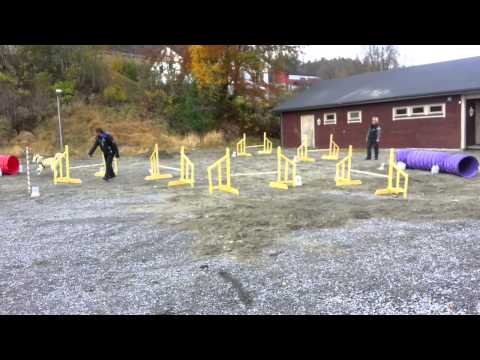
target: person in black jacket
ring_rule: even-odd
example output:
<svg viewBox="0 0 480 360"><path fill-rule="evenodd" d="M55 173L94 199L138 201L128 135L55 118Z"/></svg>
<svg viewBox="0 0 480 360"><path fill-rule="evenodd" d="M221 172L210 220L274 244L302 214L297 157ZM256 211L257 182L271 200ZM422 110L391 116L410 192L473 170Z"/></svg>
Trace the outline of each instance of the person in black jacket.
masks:
<svg viewBox="0 0 480 360"><path fill-rule="evenodd" d="M372 123L368 131L366 139L367 143L367 156L365 160L371 160L371 152L372 148L374 148L375 156L375 160L378 160L379 146L381 130L377 116L372 118Z"/></svg>
<svg viewBox="0 0 480 360"><path fill-rule="evenodd" d="M106 172L103 178L106 181L111 180L109 179L116 177L112 165L114 157L119 158L119 151L116 143L111 135L105 132L100 128L96 129L97 136L95 142L90 150L88 154L91 157L95 151L98 146L99 146L104 155Z"/></svg>

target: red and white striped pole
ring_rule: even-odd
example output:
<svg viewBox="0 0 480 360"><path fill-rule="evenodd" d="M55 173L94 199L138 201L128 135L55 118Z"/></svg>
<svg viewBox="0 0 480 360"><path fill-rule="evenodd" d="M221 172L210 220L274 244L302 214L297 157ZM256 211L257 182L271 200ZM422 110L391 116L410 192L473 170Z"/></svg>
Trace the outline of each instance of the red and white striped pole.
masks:
<svg viewBox="0 0 480 360"><path fill-rule="evenodd" d="M31 193L31 184L30 175L29 158L29 149L30 148L26 147L26 167L27 183L27 187L28 195L32 194Z"/></svg>

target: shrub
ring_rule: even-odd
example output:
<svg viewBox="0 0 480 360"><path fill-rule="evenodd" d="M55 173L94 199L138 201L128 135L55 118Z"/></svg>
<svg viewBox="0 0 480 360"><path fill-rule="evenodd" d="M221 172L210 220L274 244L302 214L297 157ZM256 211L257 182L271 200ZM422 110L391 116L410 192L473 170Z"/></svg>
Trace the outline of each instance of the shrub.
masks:
<svg viewBox="0 0 480 360"><path fill-rule="evenodd" d="M225 140L224 135L222 131L211 131L206 134L203 138L202 145L203 146L207 148L216 147L224 144Z"/></svg>
<svg viewBox="0 0 480 360"><path fill-rule="evenodd" d="M75 81L71 80L67 80L65 81L61 81L54 84L53 88L54 90L59 89L63 90L62 91L61 97L63 102L67 104L70 104L73 99L75 92Z"/></svg>
<svg viewBox="0 0 480 360"><path fill-rule="evenodd" d="M135 62L131 61L124 61L120 73L126 77L133 81L138 81L139 73L139 67Z"/></svg>
<svg viewBox="0 0 480 360"><path fill-rule="evenodd" d="M15 133L11 128L9 123L8 120L0 115L0 146L4 146L8 143L9 139L13 137Z"/></svg>
<svg viewBox="0 0 480 360"><path fill-rule="evenodd" d="M190 84L186 90L184 95L173 98L167 98L165 106L165 110L170 120L171 127L175 130L185 133L192 131L199 134L203 134L215 128L219 114L219 109L215 92L205 91L200 92L195 84Z"/></svg>
<svg viewBox="0 0 480 360"><path fill-rule="evenodd" d="M161 108L164 108L165 104L166 99L167 101L167 96L164 91L163 91L159 89L156 89L152 90L144 90L144 95L142 99L143 101L143 105L146 110L151 112L155 112Z"/></svg>
<svg viewBox="0 0 480 360"><path fill-rule="evenodd" d="M141 65L138 64L134 61L124 59L119 57L113 60L112 65L112 70L124 76L133 81L138 81L141 69Z"/></svg>
<svg viewBox="0 0 480 360"><path fill-rule="evenodd" d="M103 96L107 103L112 104L110 105L116 104L123 103L127 101L127 93L120 85L116 84L115 85L107 86L103 92Z"/></svg>
<svg viewBox="0 0 480 360"><path fill-rule="evenodd" d="M238 125L240 132L246 132L252 135L260 135L265 131L274 137L278 136L280 132L280 120L278 115L273 114L271 110L273 106L266 101L238 96L231 102L234 113L235 123Z"/></svg>
<svg viewBox="0 0 480 360"><path fill-rule="evenodd" d="M16 83L15 79L11 76L7 74L0 72L0 82L3 82L10 85L16 85Z"/></svg>

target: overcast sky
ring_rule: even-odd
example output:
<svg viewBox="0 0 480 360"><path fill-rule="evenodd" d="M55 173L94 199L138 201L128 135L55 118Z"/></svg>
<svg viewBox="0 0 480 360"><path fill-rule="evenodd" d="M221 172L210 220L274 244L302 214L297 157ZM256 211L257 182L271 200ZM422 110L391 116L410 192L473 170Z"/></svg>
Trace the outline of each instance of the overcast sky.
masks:
<svg viewBox="0 0 480 360"><path fill-rule="evenodd" d="M399 59L401 65L407 66L425 64L463 58L476 56L480 56L480 45L398 45L400 55ZM353 58L358 57L362 58L364 53L365 45L310 45L303 48L304 53L303 60L306 61L319 59L323 57L330 59L338 57L348 57Z"/></svg>

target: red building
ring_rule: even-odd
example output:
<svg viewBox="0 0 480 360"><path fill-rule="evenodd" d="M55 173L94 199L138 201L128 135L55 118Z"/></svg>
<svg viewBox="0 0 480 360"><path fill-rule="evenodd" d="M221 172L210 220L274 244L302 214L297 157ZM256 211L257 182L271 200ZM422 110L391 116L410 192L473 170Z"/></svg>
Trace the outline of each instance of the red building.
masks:
<svg viewBox="0 0 480 360"><path fill-rule="evenodd" d="M306 88L319 81L320 79L319 77L315 76L298 75L290 74L283 72L278 71L273 73L272 80L273 85L279 85L287 87L290 90L295 90L301 88Z"/></svg>
<svg viewBox="0 0 480 360"><path fill-rule="evenodd" d="M365 147L365 137L373 116L379 118L382 131L382 138L381 142L383 147L452 148L465 148L475 145L480 145L480 57L404 68L383 72L367 73L346 78L322 81L276 107L274 111L281 114L282 147L295 147L300 145L301 135L307 135L311 146L319 148L328 148L329 134L334 134L336 142L341 146Z"/></svg>

